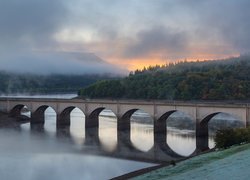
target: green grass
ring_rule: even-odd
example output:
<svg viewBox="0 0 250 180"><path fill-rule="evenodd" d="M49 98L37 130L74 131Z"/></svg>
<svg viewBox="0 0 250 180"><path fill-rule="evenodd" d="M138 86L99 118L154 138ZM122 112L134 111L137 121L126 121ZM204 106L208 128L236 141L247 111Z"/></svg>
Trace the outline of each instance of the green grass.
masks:
<svg viewBox="0 0 250 180"><path fill-rule="evenodd" d="M208 165L208 164L225 158L243 151L250 149L250 144L244 144L246 145L235 146L228 149L224 150L217 151L201 155L195 157L181 162L176 164L176 166L170 166L164 167L159 169L145 174L134 178L133 179L143 180L147 179L154 180L169 178L172 176L176 176L176 175L184 173L188 171L191 171L197 168Z"/></svg>

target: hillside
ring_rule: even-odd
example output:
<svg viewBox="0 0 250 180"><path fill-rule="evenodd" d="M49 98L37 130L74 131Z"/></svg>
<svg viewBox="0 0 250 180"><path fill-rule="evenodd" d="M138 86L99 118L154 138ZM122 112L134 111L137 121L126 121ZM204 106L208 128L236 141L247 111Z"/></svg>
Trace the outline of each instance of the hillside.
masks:
<svg viewBox="0 0 250 180"><path fill-rule="evenodd" d="M100 80L108 79L112 79L112 76L107 74L99 75L90 75L86 74L86 75L47 75L25 74L19 74L0 71L0 94L28 93L34 94L39 93L39 94L48 93L68 93L77 92L81 88L87 86Z"/></svg>
<svg viewBox="0 0 250 180"><path fill-rule="evenodd" d="M137 70L133 72L127 77L122 79L101 81L80 90L79 95L84 97L95 98L115 98L138 99L155 99L178 100L250 100L250 56L240 56L240 57L223 60L219 60L199 62L185 62L171 63L164 66L158 66L145 68L142 70Z"/></svg>
<svg viewBox="0 0 250 180"><path fill-rule="evenodd" d="M25 73L34 74L46 75L51 74L65 74L69 75L73 74L75 75L90 74L112 74L123 75L128 74L126 70L118 67L115 65L111 64L99 57L92 53L67 52L56 52L38 51L40 52L29 53L21 52L16 52L15 55L9 54L4 57L0 57L1 64L0 71L4 71L14 73L21 74Z"/></svg>

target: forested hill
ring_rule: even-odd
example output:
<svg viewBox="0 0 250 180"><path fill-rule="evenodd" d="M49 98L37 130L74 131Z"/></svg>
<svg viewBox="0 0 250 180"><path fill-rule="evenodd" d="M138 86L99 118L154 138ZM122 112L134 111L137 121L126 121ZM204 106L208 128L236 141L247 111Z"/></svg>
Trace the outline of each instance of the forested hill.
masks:
<svg viewBox="0 0 250 180"><path fill-rule="evenodd" d="M100 75L55 75L57 74L51 75L46 75L24 74L19 74L0 71L0 94L26 93L33 94L56 93L75 93L81 88L87 86L100 80L109 79L113 78L112 76L107 74Z"/></svg>
<svg viewBox="0 0 250 180"><path fill-rule="evenodd" d="M80 90L79 95L84 97L93 98L114 98L137 99L157 99L180 100L250 100L250 56L241 56L241 57L222 60L199 62L184 62L174 63L163 66L148 67L131 73L128 77L122 79L101 81Z"/></svg>

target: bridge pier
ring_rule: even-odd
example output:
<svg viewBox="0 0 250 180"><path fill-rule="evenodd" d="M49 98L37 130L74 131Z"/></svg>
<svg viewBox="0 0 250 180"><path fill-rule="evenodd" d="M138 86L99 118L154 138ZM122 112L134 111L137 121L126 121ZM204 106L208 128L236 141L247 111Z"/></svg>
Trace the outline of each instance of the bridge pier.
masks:
<svg viewBox="0 0 250 180"><path fill-rule="evenodd" d="M85 119L85 144L88 145L98 145L100 144L99 135L99 113L97 114L92 114L88 116L86 114Z"/></svg>
<svg viewBox="0 0 250 180"><path fill-rule="evenodd" d="M166 120L154 120L154 146L156 146L163 147L166 143L167 133Z"/></svg>
<svg viewBox="0 0 250 180"><path fill-rule="evenodd" d="M202 123L196 123L196 152L198 153L204 151L209 150L208 142L209 140L208 127L208 123L206 122Z"/></svg>
<svg viewBox="0 0 250 180"><path fill-rule="evenodd" d="M60 113L62 114L57 115L56 124L57 129L66 128L70 126L70 113L64 114Z"/></svg>
<svg viewBox="0 0 250 180"><path fill-rule="evenodd" d="M25 105L17 105L12 109L11 110L9 113L9 117L19 117L21 115L21 111L24 106Z"/></svg>
<svg viewBox="0 0 250 180"><path fill-rule="evenodd" d="M124 118L117 118L117 144L118 148L121 147L119 148L123 148L125 147L130 149L133 148L132 146L130 134L131 134L131 125L130 118L126 118L122 117Z"/></svg>
<svg viewBox="0 0 250 180"><path fill-rule="evenodd" d="M63 128L59 128L59 129L57 128L56 132L56 136L58 139L59 140L63 142L67 142L73 144L75 143L73 138L72 137L70 132L70 128L71 127L67 126Z"/></svg>
<svg viewBox="0 0 250 180"><path fill-rule="evenodd" d="M157 156L163 152L166 154L171 156L175 158L179 158L183 157L173 151L168 145L167 142L167 125L166 120L164 120L160 118L159 120L154 120L154 143L152 151L153 149L156 159L157 157ZM158 157L159 159L161 158L159 157Z"/></svg>
<svg viewBox="0 0 250 180"><path fill-rule="evenodd" d="M31 123L30 126L31 132L36 133L37 132L41 133L44 132L44 124L39 124Z"/></svg>
<svg viewBox="0 0 250 180"><path fill-rule="evenodd" d="M31 122L30 120L32 126L33 125L38 125L38 124L43 126L45 122L45 117L44 113L42 113L37 111L32 113L31 114Z"/></svg>
<svg viewBox="0 0 250 180"><path fill-rule="evenodd" d="M137 112L137 109L133 109L129 111L128 111L124 114L121 116L117 117L117 144L118 148L123 149L121 148L126 148L132 150L134 150L135 149L132 144L131 139L131 117L136 110Z"/></svg>

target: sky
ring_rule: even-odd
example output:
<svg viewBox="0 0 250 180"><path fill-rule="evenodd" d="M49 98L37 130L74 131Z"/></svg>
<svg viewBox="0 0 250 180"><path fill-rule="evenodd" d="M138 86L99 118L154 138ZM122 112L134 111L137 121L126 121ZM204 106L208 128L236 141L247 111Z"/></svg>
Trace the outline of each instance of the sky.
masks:
<svg viewBox="0 0 250 180"><path fill-rule="evenodd" d="M0 69L27 72L39 72L43 73L52 72L79 72L124 72L150 65L164 64L168 61L218 59L249 53L250 45L249 31L250 27L250 0L244 0L125 0L41 0L0 0ZM93 56L106 62L104 66L93 68L89 60L88 55L93 60ZM79 52L86 58L79 59ZM70 57L62 55L69 53ZM76 57L71 54L76 53Z"/></svg>

